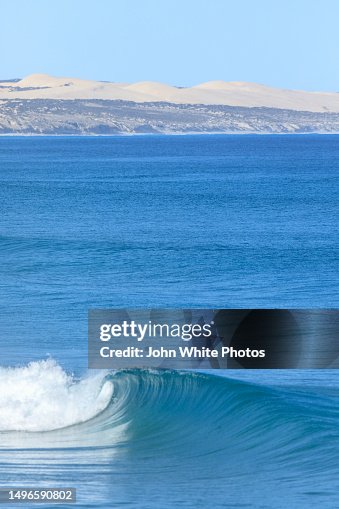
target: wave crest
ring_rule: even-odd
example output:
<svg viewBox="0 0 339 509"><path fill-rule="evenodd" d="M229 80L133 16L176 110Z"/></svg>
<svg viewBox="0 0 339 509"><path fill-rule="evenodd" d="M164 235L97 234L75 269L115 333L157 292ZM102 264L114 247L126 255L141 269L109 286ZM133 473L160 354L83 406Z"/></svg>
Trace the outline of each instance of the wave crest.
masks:
<svg viewBox="0 0 339 509"><path fill-rule="evenodd" d="M102 375L87 378L77 381L70 375L66 374L60 366L52 359L42 361L33 362L24 367L10 368L0 368L0 432L9 431L28 431L32 432L47 431L63 428L89 420L103 410L111 401L114 386L109 381L102 385Z"/></svg>

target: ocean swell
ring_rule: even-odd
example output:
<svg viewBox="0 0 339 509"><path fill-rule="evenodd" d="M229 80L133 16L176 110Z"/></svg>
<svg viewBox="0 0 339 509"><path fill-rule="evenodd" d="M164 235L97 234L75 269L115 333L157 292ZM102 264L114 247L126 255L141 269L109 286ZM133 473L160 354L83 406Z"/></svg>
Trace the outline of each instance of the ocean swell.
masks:
<svg viewBox="0 0 339 509"><path fill-rule="evenodd" d="M131 370L112 372L99 372L78 380L67 374L52 359L33 363L21 368L0 368L0 448L46 448L103 447L147 457L154 455L179 459L222 455L224 461L231 462L234 469L237 465L288 461L290 465L312 465L312 469L336 467L339 449L338 442L339 400L336 391L328 389L321 392L300 387L279 387L249 383L223 377L189 372Z"/></svg>

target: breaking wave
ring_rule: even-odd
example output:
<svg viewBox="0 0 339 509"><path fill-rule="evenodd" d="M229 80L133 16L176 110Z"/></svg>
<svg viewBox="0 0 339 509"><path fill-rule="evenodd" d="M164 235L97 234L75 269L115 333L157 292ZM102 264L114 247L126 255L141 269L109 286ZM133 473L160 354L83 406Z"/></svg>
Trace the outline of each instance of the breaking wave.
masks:
<svg viewBox="0 0 339 509"><path fill-rule="evenodd" d="M156 449L156 454L179 458L214 455L222 453L224 457L232 458L232 465L253 459L253 463L260 461L275 461L304 466L308 462L313 468L336 468L339 449L339 398L335 390L325 389L313 393L310 388L265 386L212 375L189 372L130 370L97 373L78 380L68 374L53 360L32 363L21 368L0 368L0 448L46 448L103 447L152 455Z"/></svg>

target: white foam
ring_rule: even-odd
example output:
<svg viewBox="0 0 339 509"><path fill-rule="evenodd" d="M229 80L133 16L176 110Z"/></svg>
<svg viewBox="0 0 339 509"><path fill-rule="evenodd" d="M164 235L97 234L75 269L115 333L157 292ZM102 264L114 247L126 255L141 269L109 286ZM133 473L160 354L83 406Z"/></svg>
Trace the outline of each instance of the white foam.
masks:
<svg viewBox="0 0 339 509"><path fill-rule="evenodd" d="M0 368L0 431L48 431L62 428L89 420L106 408L112 398L113 386L111 382L106 382L102 385L104 374L103 372L78 381L68 374L53 360L46 360L33 362L24 367L14 368Z"/></svg>

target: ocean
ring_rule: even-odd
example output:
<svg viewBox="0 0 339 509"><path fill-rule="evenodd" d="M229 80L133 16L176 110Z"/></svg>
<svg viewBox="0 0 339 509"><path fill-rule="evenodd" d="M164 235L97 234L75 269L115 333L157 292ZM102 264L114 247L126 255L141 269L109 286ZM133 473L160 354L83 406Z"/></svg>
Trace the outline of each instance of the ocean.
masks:
<svg viewBox="0 0 339 509"><path fill-rule="evenodd" d="M191 508L306 508L317 506L334 509L339 503L339 372L335 370L241 370L190 372L126 370L115 372L87 369L87 310L93 308L132 307L209 308L339 308L339 198L339 138L335 135L228 135L146 136L118 137L0 137L0 333L0 487L34 486L43 487L69 486L77 488L77 507L150 509Z"/></svg>

